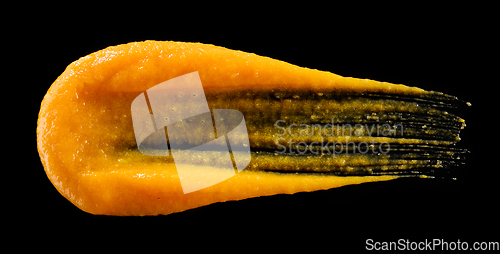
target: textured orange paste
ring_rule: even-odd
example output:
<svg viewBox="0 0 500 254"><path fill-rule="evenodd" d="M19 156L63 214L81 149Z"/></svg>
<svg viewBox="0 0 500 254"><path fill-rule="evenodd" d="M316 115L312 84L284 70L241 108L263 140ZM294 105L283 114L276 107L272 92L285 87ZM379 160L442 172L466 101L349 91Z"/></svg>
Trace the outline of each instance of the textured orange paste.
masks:
<svg viewBox="0 0 500 254"><path fill-rule="evenodd" d="M217 202L269 195L326 189L352 184L393 179L393 176L340 177L331 175L285 174L245 170L230 179L193 193L183 194L175 168L171 162L155 160L127 149L135 143L129 103L140 93L162 82L187 73L198 71L205 90L217 88L286 89L330 89L359 92L367 91L406 94L422 94L422 89L363 79L346 78L327 72L304 68L269 58L215 46L196 43L146 41L110 47L82 58L70 64L64 72L52 85L43 99L38 119L37 136L38 151L48 178L62 195L82 210L94 214L121 215L146 215L169 214ZM214 169L193 166L193 171L198 170L209 172Z"/></svg>

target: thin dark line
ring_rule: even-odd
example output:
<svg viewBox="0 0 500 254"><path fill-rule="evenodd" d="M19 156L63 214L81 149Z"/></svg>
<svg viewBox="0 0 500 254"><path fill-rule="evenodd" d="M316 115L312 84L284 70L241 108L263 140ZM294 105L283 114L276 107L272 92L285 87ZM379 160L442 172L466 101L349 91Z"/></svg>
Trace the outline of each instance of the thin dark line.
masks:
<svg viewBox="0 0 500 254"><path fill-rule="evenodd" d="M210 109L210 113L212 121L213 127L215 138L216 140L218 137L216 127L214 116L212 111Z"/></svg>
<svg viewBox="0 0 500 254"><path fill-rule="evenodd" d="M228 149L230 157L232 162L233 168L235 171L235 173L238 173L236 164L232 151L227 134L224 135L224 136ZM214 127L215 139L219 138L218 137L216 129L216 124L214 116L212 110L210 110L212 121Z"/></svg>
<svg viewBox="0 0 500 254"><path fill-rule="evenodd" d="M172 156L171 148L169 142L167 127L165 126L164 125L164 129L166 140L167 146L168 148L169 156Z"/></svg>
<svg viewBox="0 0 500 254"><path fill-rule="evenodd" d="M144 93L145 98L148 108L150 114L152 115L153 113L151 105L149 99L147 92L146 90Z"/></svg>
<svg viewBox="0 0 500 254"><path fill-rule="evenodd" d="M145 98L148 108L150 115L153 125L155 131L159 130L158 129L156 125L156 124L153 113L151 105L146 91L144 93Z"/></svg>
<svg viewBox="0 0 500 254"><path fill-rule="evenodd" d="M227 145L229 152L230 157L233 165L233 167L235 171L235 173L239 173L238 172L235 160L233 154L229 141L228 136L226 135L224 135Z"/></svg>

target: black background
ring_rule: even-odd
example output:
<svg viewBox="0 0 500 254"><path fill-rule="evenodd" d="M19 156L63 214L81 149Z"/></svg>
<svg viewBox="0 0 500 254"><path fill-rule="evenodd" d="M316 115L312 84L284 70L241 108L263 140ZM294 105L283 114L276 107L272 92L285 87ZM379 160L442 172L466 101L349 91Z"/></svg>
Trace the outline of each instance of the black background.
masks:
<svg viewBox="0 0 500 254"><path fill-rule="evenodd" d="M110 13L120 13L119 9L103 10L96 7L76 12L78 8L41 15L13 31L18 37L12 36L14 58L12 66L17 77L12 85L15 89L29 89L29 107L23 113L28 140L23 143L23 166L15 168L19 182L12 187L9 196L15 196L10 214L18 222L13 235L61 239L86 246L96 243L112 242L112 246L139 244L159 246L198 247L201 239L207 241L207 247L229 248L228 242L241 246L258 246L262 243L272 243L279 247L310 246L333 251L345 247L362 250L368 237L376 241L419 240L437 238L452 241L499 241L498 196L495 180L498 169L495 163L483 156L488 149L479 141L494 139L494 129L487 134L483 126L491 122L491 118L484 118L486 94L495 93L493 80L480 80L494 70L495 60L489 48L493 36L489 20L479 15L484 7L457 6L442 8L388 6L380 9L332 6L247 12L245 7L214 13L202 7L202 17L189 9L152 14L141 10L110 17ZM168 40L207 43L266 56L305 67L328 71L341 75L398 83L451 94L472 103L472 107L463 107L456 113L466 120L467 127L462 132L460 145L471 151L457 181L419 179L403 179L378 183L370 183L317 192L265 197L215 204L167 216L145 217L115 217L91 215L79 210L58 193L46 176L36 150L36 119L43 96L52 83L73 60L109 46L141 40ZM186 245L179 245L175 238L192 241ZM150 5L147 9L175 10ZM126 237L127 241L113 240L115 236ZM488 115L498 108L490 108Z"/></svg>

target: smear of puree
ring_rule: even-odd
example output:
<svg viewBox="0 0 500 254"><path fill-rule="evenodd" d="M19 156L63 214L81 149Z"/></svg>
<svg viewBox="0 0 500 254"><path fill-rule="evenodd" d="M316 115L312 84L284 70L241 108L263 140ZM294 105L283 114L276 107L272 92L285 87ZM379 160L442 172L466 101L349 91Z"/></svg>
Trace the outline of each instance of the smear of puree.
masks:
<svg viewBox="0 0 500 254"><path fill-rule="evenodd" d="M327 189L347 185L412 176L419 177L449 176L450 169L462 164L466 150L456 147L461 129L465 127L464 119L447 112L464 103L453 96L406 86L364 79L348 78L327 72L304 68L269 58L215 46L195 43L145 41L106 48L73 62L52 85L43 100L39 114L37 132L38 151L48 177L61 194L82 210L95 214L118 215L154 215L175 213L213 203L261 196ZM191 72L199 72L209 109L234 109L244 114L249 144L245 144L246 134L235 135L232 140L238 144L250 146L251 160L247 167L226 180L184 195L173 157L146 155L138 150L131 113L131 104L136 97L155 85ZM224 142L213 142L215 149L191 154L189 149L181 151L189 160L191 178L205 181L224 173L221 169L221 151L215 148ZM213 121L193 117L189 123L178 122L180 131L174 136L166 135L167 142L188 145L215 141L217 132L208 136L203 130L216 130ZM153 138L146 138L144 144L161 155L171 155L173 151L159 151ZM165 106L162 110L192 110ZM233 160L239 151L233 150L231 154Z"/></svg>

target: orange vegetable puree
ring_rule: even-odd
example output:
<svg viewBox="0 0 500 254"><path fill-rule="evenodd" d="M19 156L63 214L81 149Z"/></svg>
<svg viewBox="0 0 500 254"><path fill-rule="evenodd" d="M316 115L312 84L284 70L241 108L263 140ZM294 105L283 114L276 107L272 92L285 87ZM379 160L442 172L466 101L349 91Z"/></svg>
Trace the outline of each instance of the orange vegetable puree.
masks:
<svg viewBox="0 0 500 254"><path fill-rule="evenodd" d="M303 173L300 165L324 169L321 164L327 161L315 155L308 159L276 154L260 155L256 151L274 143L275 120L286 115L290 124L294 116L308 114L307 122L323 119L327 124L335 109L350 117L363 110L369 113L385 110L416 112L420 109L413 103L388 101L378 109L362 108L371 101L347 101L343 103L318 96L324 93L386 93L410 96L417 96L428 93L419 88L369 80L343 77L331 73L297 66L270 58L210 45L195 43L144 41L110 47L81 58L70 64L52 85L42 101L38 120L37 135L38 151L48 178L62 195L82 210L94 214L119 215L154 215L175 213L213 203L284 193L292 194L298 192L322 190L353 184L394 179L397 175L366 175L362 176L313 173ZM252 161L248 167L229 179L200 190L184 194L181 187L179 177L171 157L147 156L138 151L131 118L131 103L139 94L164 81L195 71L199 74L210 108L232 108L241 111L245 116L252 152ZM371 164L390 165L372 156L330 157L330 165L342 165L347 161L351 166ZM365 135L358 137L348 137L359 142L398 140L402 143L422 143L423 138L373 137ZM220 169L210 166L192 165L193 177L209 178L219 174ZM279 91L291 91L297 94L294 98L271 100L261 94L273 94ZM296 169L297 173L284 173L265 169L282 167ZM246 100L239 96L240 91L252 94ZM288 104L295 99L302 106L294 108ZM314 113L312 109L320 106L331 108ZM306 138L317 139L323 134L317 133ZM307 139L298 135L292 136L298 141ZM311 92L316 94L314 98L303 95ZM341 140L345 136L328 138ZM287 132L287 139L293 135Z"/></svg>

